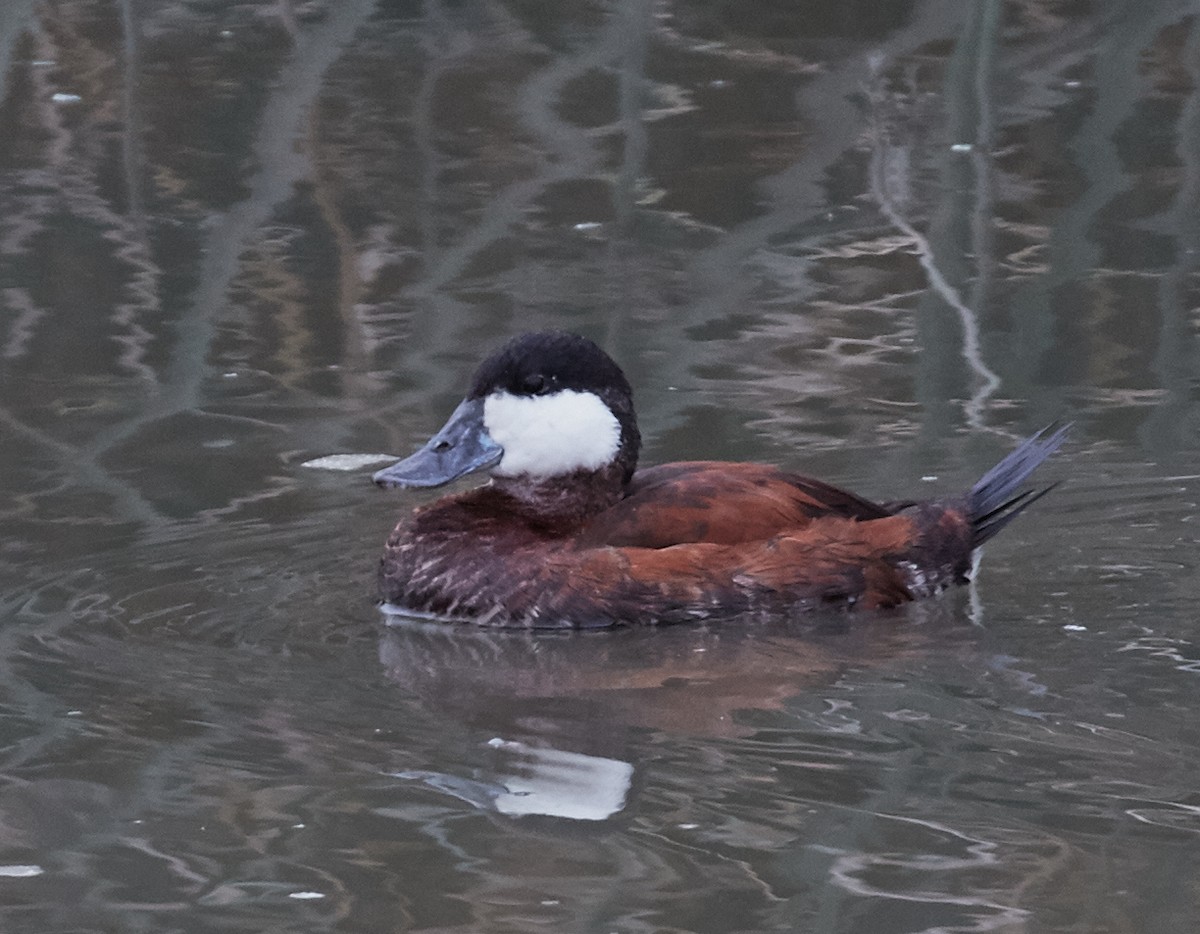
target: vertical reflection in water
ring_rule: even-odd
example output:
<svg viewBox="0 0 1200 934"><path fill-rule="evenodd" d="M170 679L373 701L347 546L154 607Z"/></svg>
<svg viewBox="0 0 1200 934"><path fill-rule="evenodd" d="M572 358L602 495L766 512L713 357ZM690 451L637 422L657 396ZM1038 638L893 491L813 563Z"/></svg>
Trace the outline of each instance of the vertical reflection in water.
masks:
<svg viewBox="0 0 1200 934"><path fill-rule="evenodd" d="M1001 8L1000 0L987 0L973 6L946 72L945 91L948 113L949 138L954 144L967 143L971 148L965 165L970 167L970 177L960 186L952 182L959 160L951 153L947 174L951 183L943 186L945 206L957 215L959 198L956 191L974 192L969 218L969 232L966 249L952 237L940 241L942 256L958 256L962 279L959 286L964 289L971 274L965 256L974 260L974 276L967 305L957 308L963 331L962 355L980 379L964 406L965 421L974 429L984 428L983 415L988 400L1000 386L1000 377L983 362L978 320L986 310L995 265L993 229L993 128L992 94L994 65ZM977 583L982 554L978 549L973 555L968 587L971 623L978 626L983 624L983 605ZM959 222L952 216L944 229L952 232Z"/></svg>
<svg viewBox="0 0 1200 934"><path fill-rule="evenodd" d="M649 33L652 22L652 5L650 0L625 0L614 16L619 19L623 38L623 50L619 65L618 111L623 140L621 160L612 194L617 234L610 240L608 253L611 266L610 281L618 292L614 305L615 309L637 309L641 303L636 293L637 279L625 274L623 259L630 250L637 248L634 238L635 215L645 173L648 144L643 112L647 84L645 70ZM613 314L606 321L605 346L616 349L623 345L619 331L627 315Z"/></svg>
<svg viewBox="0 0 1200 934"><path fill-rule="evenodd" d="M431 247L418 279L402 289L398 299L415 307L416 314L407 334L404 368L435 384L446 381L447 370L423 360L424 352L464 344L464 338L449 339L480 320L466 313L468 307L446 290L486 252L504 241L524 219L532 204L555 182L590 176L603 161L594 136L563 119L558 111L565 86L594 69L608 66L622 55L625 38L621 16L610 16L604 27L582 48L555 54L545 66L533 72L518 88L511 118L532 139L527 142L527 155L533 162L532 171L492 193L470 224L457 231L453 241L442 249L434 213L440 155L435 144L433 105L436 86L444 67L438 64L444 42L427 38L446 31L446 12L437 0L427 0L424 26L428 59L416 111L418 149L426 160L423 177L421 238L423 247ZM521 49L535 44L499 7L494 7L491 29L504 38L486 36L483 41L504 41Z"/></svg>
<svg viewBox="0 0 1200 934"><path fill-rule="evenodd" d="M1146 49L1165 24L1177 19L1181 10L1176 4L1165 10L1131 5L1111 20L1089 49L1094 86L1093 100L1078 128L1069 136L1072 167L1081 175L1082 190L1063 207L1046 239L1046 271L1015 291L1011 299L1017 338L1011 365L1024 386L1036 381L1039 368L1044 368L1053 383L1082 382L1088 368L1104 365L1107 354L1094 345L1105 346L1113 329L1105 308L1111 303L1092 300L1099 287L1095 284L1102 257L1095 231L1105 226L1102 214L1130 184L1117 148L1116 133L1145 100L1145 79L1139 75L1139 64ZM1070 335L1086 339L1086 343L1059 350L1059 322Z"/></svg>
<svg viewBox="0 0 1200 934"><path fill-rule="evenodd" d="M1196 436L1196 424L1187 417L1192 406L1191 392L1196 376L1196 340L1194 326L1188 315L1188 295L1189 279L1200 261L1200 17L1192 17L1180 61L1191 83L1177 120L1175 153L1180 165L1180 182L1171 207L1162 217L1162 225L1175 240L1174 261L1159 281L1158 295L1161 318L1158 342L1152 365L1160 386L1168 391L1166 398L1151 410L1145 428L1147 446L1152 450L1166 452L1186 448Z"/></svg>
<svg viewBox="0 0 1200 934"><path fill-rule="evenodd" d="M338 362L338 372L345 396L351 398L369 398L379 392L379 383L369 364L370 354L376 344L361 312L360 303L363 281L360 271L360 255L359 246L342 211L339 182L336 170L315 158L312 170L312 197L322 219L329 228L337 255L337 314L341 324L341 355ZM335 131L327 131L322 120L322 108L315 107L312 117L307 122L306 146L310 153L320 153L324 137L333 135Z"/></svg>
<svg viewBox="0 0 1200 934"><path fill-rule="evenodd" d="M757 181L763 206L758 216L724 232L711 247L694 251L689 257L686 275L692 284L687 321L694 327L724 319L734 312L753 305L752 294L757 285L755 278L744 274L744 265L758 252L771 249L771 244L784 235L795 239L794 251L814 248L827 236L828 183L860 143L863 130L859 102L864 84L870 81L870 67L864 56L856 55L837 59L796 90L797 109L804 118L815 121L819 130L804 138L804 150L788 168ZM872 48L869 61L892 61L923 47L952 39L963 15L963 4L935 0L913 6L909 22ZM663 383L680 383L689 380L689 359L666 354L660 369ZM802 319L793 326L798 332L805 327ZM797 293L797 302L808 297Z"/></svg>
<svg viewBox="0 0 1200 934"><path fill-rule="evenodd" d="M976 274L969 305L978 312L986 308L997 263L993 233L994 189L992 150L994 143L994 118L992 102L994 68L1001 8L1000 0L988 0L977 13L980 19L978 53L972 82L977 110L975 144L969 156L974 171L975 201L972 216L972 229Z"/></svg>
<svg viewBox="0 0 1200 934"><path fill-rule="evenodd" d="M308 170L308 158L295 150L300 124L320 89L324 73L375 6L374 0L361 0L338 8L306 44L297 47L263 109L264 119L253 150L260 169L250 183L250 196L213 227L205 242L204 259L192 300L177 322L174 343L155 392L146 396L135 412L98 431L79 448L58 441L0 411L2 420L56 455L63 473L87 487L111 494L117 500L112 513L124 520L134 520L146 527L163 528L162 516L137 492L103 467L103 456L147 426L182 411L201 411L210 347L242 249ZM156 377L141 361L148 336L135 322L137 312L158 309L157 270L149 256L140 191L137 49L138 24L135 5L129 0L121 7L124 36L125 115L124 148L130 219L115 215L99 194L89 168L73 168L64 141L49 161L59 167L64 195L81 215L96 219L119 245L117 255L137 271L130 284L135 300L117 307L111 315L121 326L122 362L143 376ZM50 112L47 122L58 119Z"/></svg>
<svg viewBox="0 0 1200 934"><path fill-rule="evenodd" d="M963 263L954 261L963 255L962 239L955 229L959 221L956 185L946 185L943 204L949 211L949 218L941 224L931 222L929 238L917 230L906 214L905 189L913 168L911 159L892 142L891 129L879 120L887 105L881 89L882 75L876 75L877 90L869 97L874 107L873 147L869 176L871 192L887 219L914 243L921 266L925 270L930 288L957 313L961 330L961 346L958 352L974 375L977 384L965 406L966 422L976 429L983 429L983 407L1000 385L1000 378L984 361L980 343L977 309L968 307L961 294L968 274ZM965 141L976 153L985 152L989 130L985 123L987 74L990 70L991 50L996 40L997 4L990 2L974 7L956 47L955 61L947 72L948 104L962 135L953 137L955 142ZM976 204L970 215L976 227L990 224L991 207L984 188L986 171L975 178ZM925 336L922 368L941 353L943 331L927 325L921 329ZM944 410L944 399L923 399L930 414ZM977 241L974 245L977 257L986 245ZM961 81L962 71L972 75L974 80Z"/></svg>
<svg viewBox="0 0 1200 934"><path fill-rule="evenodd" d="M121 99L123 115L121 146L126 201L127 241L116 253L135 270L125 286L134 294L134 301L120 304L114 309L113 320L118 329L116 340L122 347L120 362L136 375L152 384L156 382L156 373L145 361L146 349L153 335L137 321L138 312L153 313L161 308L158 288L161 271L153 260L146 222L142 175L143 159L141 140L142 126L139 89L140 54L140 26L135 10L135 0L121 0L121 18L123 34L123 58Z"/></svg>
<svg viewBox="0 0 1200 934"><path fill-rule="evenodd" d="M410 126L412 148L417 162L412 199L413 218L401 220L415 227L413 260L419 265L415 280L398 290L397 301L411 310L412 320L405 329L402 356L391 364L405 372L410 379L439 393L452 392L457 374L437 359L446 348L464 346L463 323L471 320L466 304L440 287L467 265L465 260L447 276L442 270L454 262L450 247L442 248L446 228L452 228L455 221L452 184L442 190L442 176L456 161L439 148L439 140L452 135L446 131L463 129L439 126L438 94L462 93L460 89L441 88L445 78L453 79L460 70L469 71L473 59L482 55L481 47L499 27L494 21L501 13L494 5L486 10L492 21L479 16L468 28L459 26L441 0L424 0L411 28L420 59L413 69L416 79L412 96ZM375 329L380 344L386 344L391 336L379 327ZM385 403L380 409L381 414L390 411ZM443 198L451 202L443 209Z"/></svg>
<svg viewBox="0 0 1200 934"><path fill-rule="evenodd" d="M420 316L420 326L412 329L410 351L423 348L432 355L437 349L462 342L451 338L461 325L466 305L439 287L447 281L440 271L446 263L448 250L443 250L441 240L443 220L440 210L440 178L447 160L438 147L438 118L435 102L442 79L456 68L464 54L479 51L473 46L478 40L455 31L440 0L424 0L419 30L422 54L421 76L413 102L412 130L414 147L420 162L416 225L418 230L421 277L417 284L407 289Z"/></svg>
<svg viewBox="0 0 1200 934"><path fill-rule="evenodd" d="M424 53L423 71L413 102L413 129L414 145L421 161L419 202L417 223L420 247L419 261L425 274L429 276L439 263L438 211L440 166L441 158L437 148L435 131L434 98L441 77L456 59L449 37L449 27L439 0L425 0L420 35L422 49Z"/></svg>
<svg viewBox="0 0 1200 934"><path fill-rule="evenodd" d="M646 85L645 65L652 8L649 0L625 0L617 14L620 19L624 38L624 46L619 68L619 117L624 138L621 161L613 194L614 206L621 236L629 236L641 181L644 174L647 151L647 136L642 113Z"/></svg>
<svg viewBox="0 0 1200 934"><path fill-rule="evenodd" d="M374 0L358 0L332 8L328 18L303 42L297 45L263 106L261 127L252 149L259 170L248 182L249 196L212 226L205 243L199 281L189 304L177 323L175 338L159 391L137 413L96 435L84 450L85 459L92 463L149 424L178 413L203 408L203 384L208 373L210 348L230 284L240 268L239 257L253 236L291 194L295 184L309 174L310 156L297 150L295 141L303 137L302 124L319 92L324 74L376 6Z"/></svg>
<svg viewBox="0 0 1200 934"><path fill-rule="evenodd" d="M971 78L963 83L974 92L975 123L969 161L973 171L974 204L971 213L971 250L975 265L969 305L975 320L986 311L994 268L992 157L993 135L992 93L995 53L999 40L1000 0L988 0L974 8L974 28L969 41L960 44L968 63L974 58ZM999 386L999 376L993 382L985 378L967 405L968 423L980 419L985 402ZM950 71L954 72L954 59Z"/></svg>
<svg viewBox="0 0 1200 934"><path fill-rule="evenodd" d="M428 264L421 279L403 291L406 299L419 299L433 296L461 275L481 252L497 243L522 217L532 202L553 182L586 175L595 169L601 157L588 134L564 121L556 111L563 89L568 82L612 61L621 51L621 36L618 17L613 17L592 43L579 51L553 58L550 64L533 74L519 89L515 106L517 119L536 140L532 155L536 160L536 169L531 177L515 181L488 199L477 221L457 236L454 244L438 253L437 262ZM430 24L438 22L435 14Z"/></svg>
<svg viewBox="0 0 1200 934"><path fill-rule="evenodd" d="M33 10L39 0L6 0L0 7L0 101L4 100L8 93L9 77L14 51L20 40L25 36L33 16Z"/></svg>
<svg viewBox="0 0 1200 934"><path fill-rule="evenodd" d="M25 81L36 88L39 74L31 69L27 77L21 74L21 67L12 62L32 53L38 44L35 34L34 9L37 0L24 0L8 4L0 4L0 105L9 106L11 92L15 100L23 95L19 85ZM17 286L6 283L1 294L6 307L17 315L8 325L2 357L14 360L25 357L45 312L36 301L27 285ZM19 255L28 247L28 241L41 231L42 218L49 209L44 199L36 199L33 204L20 208L6 207L7 221L14 229L3 237L3 251L6 256ZM9 148L17 135L16 127L6 127L3 156L6 161L14 155ZM0 410L0 419L18 431L33 432L4 410Z"/></svg>
<svg viewBox="0 0 1200 934"><path fill-rule="evenodd" d="M15 191L25 187L23 208L8 218L13 230L6 239L5 250L18 256L34 250L35 241L54 227L48 218L59 209L102 230L104 238L115 245L114 255L135 271L128 288L133 299L116 306L110 316L119 326L112 339L124 348L119 361L130 371L144 379L153 379L153 373L140 361L148 335L134 321L139 312L157 309L157 270L150 258L146 237L132 229L130 219L114 210L104 192L104 177L91 160L74 146L73 132L53 98L60 75L49 66L70 57L71 49L62 47L61 37L33 16L33 5L6 6L0 20L6 39L31 35L29 50L39 61L22 63L30 72L30 113L36 121L40 165L14 169ZM24 421L6 409L0 409L0 421L50 455L62 474L78 478L86 486L114 497L117 515L149 525L158 524L160 516L135 490L93 461L80 457L77 448ZM4 354L13 359L24 357L34 326L45 314L27 287L6 290L5 297L21 311ZM102 94L103 81L95 77L88 93ZM55 10L45 9L46 23L54 23ZM4 44L2 56L6 65L12 49ZM7 85L8 67L0 79Z"/></svg>

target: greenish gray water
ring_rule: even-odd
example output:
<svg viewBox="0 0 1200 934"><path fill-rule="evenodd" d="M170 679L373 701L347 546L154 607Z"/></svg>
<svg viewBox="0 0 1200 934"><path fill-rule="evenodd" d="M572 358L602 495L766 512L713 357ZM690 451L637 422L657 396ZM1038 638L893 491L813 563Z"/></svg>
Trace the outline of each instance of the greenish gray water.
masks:
<svg viewBox="0 0 1200 934"><path fill-rule="evenodd" d="M1200 21L1190 3L836 3L210 2L9 0L0 10L0 923L4 932L189 931L1189 932L1200 914L1200 651L1196 544L1200 202ZM963 489L1018 438L1060 417L1077 422L1070 448L1044 471L1064 484L989 547L977 586L902 611L552 638L382 622L372 600L375 557L397 515L424 497L376 491L366 477L302 467L331 452L407 452L442 422L479 355L512 332L549 325L592 335L621 361L635 386L648 462L699 456L783 463L881 499Z"/></svg>

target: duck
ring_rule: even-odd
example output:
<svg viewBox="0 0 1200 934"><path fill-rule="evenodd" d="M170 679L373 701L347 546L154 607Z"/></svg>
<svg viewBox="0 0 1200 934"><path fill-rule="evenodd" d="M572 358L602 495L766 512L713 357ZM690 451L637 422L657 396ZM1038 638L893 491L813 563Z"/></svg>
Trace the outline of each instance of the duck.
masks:
<svg viewBox="0 0 1200 934"><path fill-rule="evenodd" d="M380 488L437 488L470 474L487 473L486 484L436 499L402 517L385 544L378 571L379 597L387 614L517 629L588 629L793 614L829 607L881 610L929 597L968 580L975 552L1052 487L1026 488L1027 478L1062 445L1070 426L1049 426L1021 443L965 492L939 499L875 502L824 482L767 464L715 461L673 462L639 469L640 436L630 384L618 364L592 340L566 331L536 331L515 336L478 364L464 399L423 448L372 475Z"/></svg>

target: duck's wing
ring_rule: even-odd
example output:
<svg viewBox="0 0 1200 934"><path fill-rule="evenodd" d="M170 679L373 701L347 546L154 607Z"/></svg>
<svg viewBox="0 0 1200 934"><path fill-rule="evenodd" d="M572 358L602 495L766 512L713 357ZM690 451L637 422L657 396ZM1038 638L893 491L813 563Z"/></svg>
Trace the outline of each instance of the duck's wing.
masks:
<svg viewBox="0 0 1200 934"><path fill-rule="evenodd" d="M582 626L622 623L666 623L756 613L794 612L825 606L893 607L915 597L904 562L918 544L921 529L910 516L894 516L863 522L828 515L811 521L807 527L766 540L735 544L696 542L659 547L612 546L562 552L545 558L533 575L543 578L537 590L551 593L550 604L538 614L540 619L561 619Z"/></svg>
<svg viewBox="0 0 1200 934"><path fill-rule="evenodd" d="M730 545L761 541L802 530L816 520L828 517L864 521L893 516L892 510L822 482L764 465L720 462L682 462L651 467L636 474L624 499L591 521L581 535L586 544L660 549L691 542Z"/></svg>

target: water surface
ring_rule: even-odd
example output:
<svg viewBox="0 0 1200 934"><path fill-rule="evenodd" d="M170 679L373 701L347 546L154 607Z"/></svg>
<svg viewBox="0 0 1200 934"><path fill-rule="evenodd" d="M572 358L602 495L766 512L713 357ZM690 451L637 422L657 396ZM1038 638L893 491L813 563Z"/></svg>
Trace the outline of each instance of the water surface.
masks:
<svg viewBox="0 0 1200 934"><path fill-rule="evenodd" d="M1200 22L1189 2L583 3L8 1L0 9L0 921L3 931L920 932L1191 932L1200 913L1200 643L1195 630L1200 208ZM553 326L588 333L620 360L635 387L648 463L675 458L757 459L794 467L882 499L962 490L1021 437L1060 417L1077 423L1069 449L1043 471L1062 485L990 546L974 587L898 611L568 636L528 636L413 623L385 628L371 598L377 550L396 517L427 494L383 494L366 477L302 467L323 454L409 451L442 423L481 353L517 330Z"/></svg>

